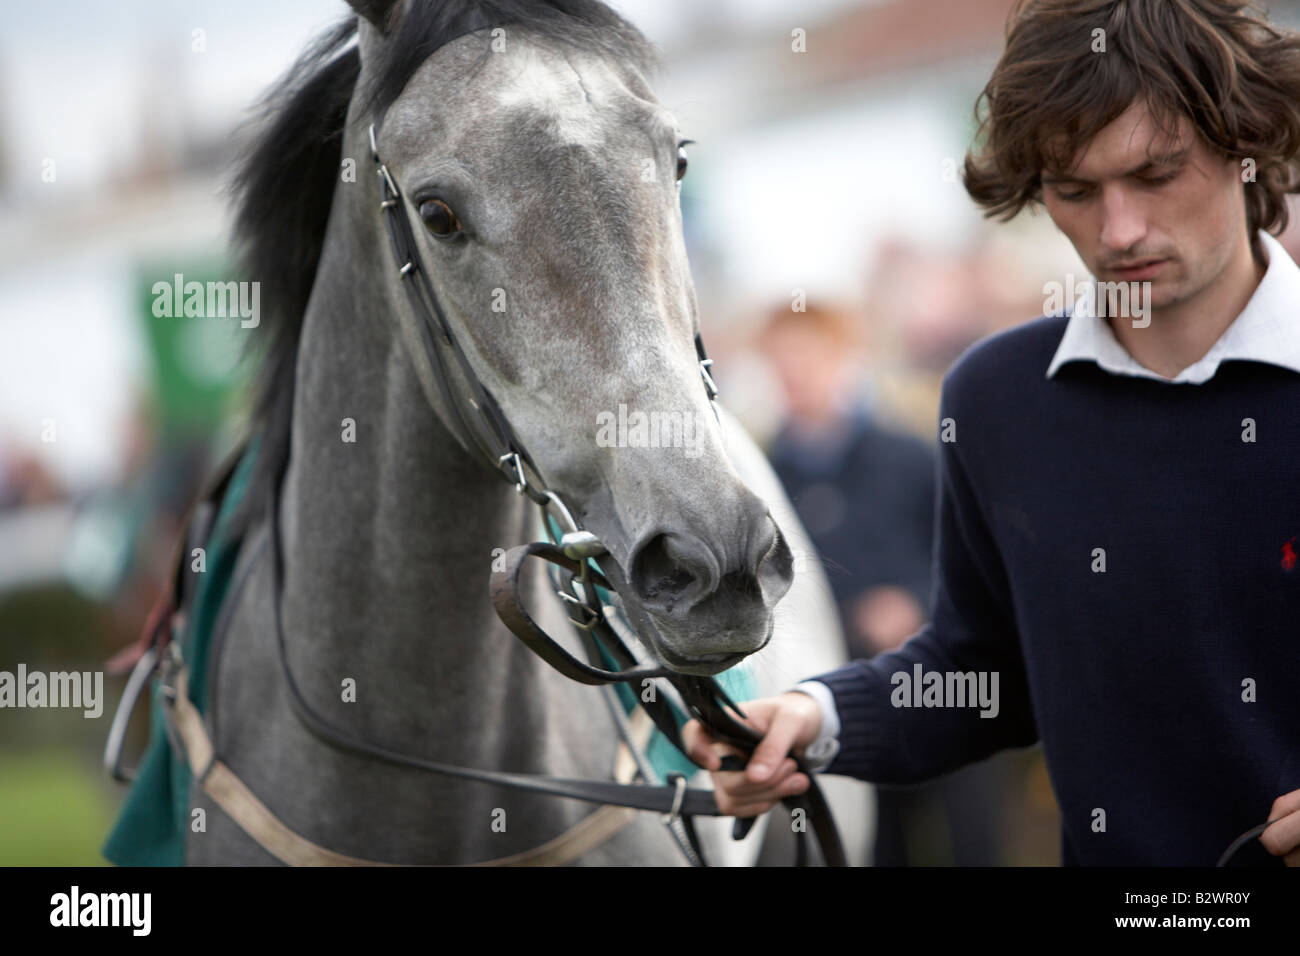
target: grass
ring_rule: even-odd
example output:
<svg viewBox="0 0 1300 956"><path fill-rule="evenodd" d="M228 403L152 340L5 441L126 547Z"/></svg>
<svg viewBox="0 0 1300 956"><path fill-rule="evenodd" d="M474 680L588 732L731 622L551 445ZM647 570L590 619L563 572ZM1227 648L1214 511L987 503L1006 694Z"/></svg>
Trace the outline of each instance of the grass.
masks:
<svg viewBox="0 0 1300 956"><path fill-rule="evenodd" d="M99 850L115 817L117 800L111 786L97 764L72 748L25 752L12 750L0 759L0 865L7 866L102 866L107 865Z"/></svg>

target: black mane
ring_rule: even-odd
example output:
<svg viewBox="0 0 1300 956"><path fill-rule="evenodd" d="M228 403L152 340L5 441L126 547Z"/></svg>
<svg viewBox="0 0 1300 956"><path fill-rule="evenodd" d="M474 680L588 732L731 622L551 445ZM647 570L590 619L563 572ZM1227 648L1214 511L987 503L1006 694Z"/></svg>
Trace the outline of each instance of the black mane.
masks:
<svg viewBox="0 0 1300 956"><path fill-rule="evenodd" d="M352 15L317 39L259 104L263 125L242 159L233 185L236 201L235 234L243 277L260 282L262 318L251 344L259 359L251 427L261 437L256 470L237 523L244 525L265 505L266 497L288 458L296 362L304 315L319 263L333 192L339 176L345 120L362 70L354 40L358 19ZM414 3L384 42L384 62L372 65L370 88L361 92L366 111L382 113L395 100L424 61L444 44L466 33L495 26L520 27L555 42L593 49L647 71L654 62L653 50L638 31L602 3L591 0L444 0Z"/></svg>

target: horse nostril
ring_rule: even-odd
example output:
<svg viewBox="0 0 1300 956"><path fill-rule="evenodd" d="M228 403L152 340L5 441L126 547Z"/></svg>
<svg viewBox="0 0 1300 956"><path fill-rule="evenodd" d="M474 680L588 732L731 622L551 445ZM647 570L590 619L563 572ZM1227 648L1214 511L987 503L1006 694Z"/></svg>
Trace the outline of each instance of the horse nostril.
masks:
<svg viewBox="0 0 1300 956"><path fill-rule="evenodd" d="M782 532L765 509L753 515L753 521L737 544L735 563L723 564L719 554L691 531L659 532L648 535L633 550L628 563L628 583L645 608L664 614L712 614L728 619L774 605L788 591L793 579L793 556Z"/></svg>
<svg viewBox="0 0 1300 956"><path fill-rule="evenodd" d="M764 563L773 558L784 540L775 521L769 514L765 512L755 520L756 533L749 535L747 552L745 556L745 568L752 573L758 573Z"/></svg>
<svg viewBox="0 0 1300 956"><path fill-rule="evenodd" d="M774 601L779 599L787 592L793 581L794 573L794 563L793 554L784 535L780 531L773 520L771 521L775 540L768 538L768 546L760 555L757 568L758 581L768 589L770 598Z"/></svg>
<svg viewBox="0 0 1300 956"><path fill-rule="evenodd" d="M719 588L719 592L728 594L734 599L761 599L762 593L758 578L751 571L730 571L722 577Z"/></svg>
<svg viewBox="0 0 1300 956"><path fill-rule="evenodd" d="M651 538L636 550L630 563L629 582L645 606L670 614L681 602L691 603L715 590L718 577L714 562L702 544L677 535L662 533Z"/></svg>

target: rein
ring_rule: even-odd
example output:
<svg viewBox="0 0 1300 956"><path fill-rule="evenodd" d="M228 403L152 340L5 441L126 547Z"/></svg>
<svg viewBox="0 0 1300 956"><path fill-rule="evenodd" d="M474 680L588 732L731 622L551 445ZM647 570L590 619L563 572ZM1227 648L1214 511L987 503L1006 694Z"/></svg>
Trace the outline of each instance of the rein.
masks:
<svg viewBox="0 0 1300 956"><path fill-rule="evenodd" d="M508 550L502 570L494 571L489 585L494 606L503 623L531 650L563 675L589 686L666 679L690 712L717 739L750 754L762 736L729 715L727 708L744 716L713 678L679 674L660 667L643 667L605 617L597 587L615 595L626 586L621 570L594 534L580 528L561 498L549 488L494 399L478 379L446 319L419 254L397 183L379 156L373 123L369 129L370 150L380 183L380 202L398 271L412 307L444 401L452 411L469 448L477 450L480 459L538 505L551 542L530 542ZM690 862L704 864L691 820L696 816L722 816L712 791L686 787L686 777L672 773L670 786L569 779L458 767L405 754L364 741L325 721L303 698L288 665L281 615L282 563L277 480L271 484L269 511L273 573L274 616L278 656L294 713L311 733L332 747L393 765L525 791L661 813L671 829L680 822L690 846L681 845ZM590 663L575 658L537 625L520 600L519 573L528 557L538 557L559 568L561 583L555 591L569 608L570 619L582 636ZM796 822L805 817L816 836L826 865L845 866L845 857L831 813L814 775L797 759L811 785L805 794L783 800ZM635 698L673 745L687 753L670 705L657 694ZM700 335L694 339L704 386L712 403L718 395ZM471 389L468 398L453 389L440 346L448 351ZM795 825L798 865L807 864L806 828ZM569 528L557 541L549 519L552 506ZM731 755L723 759L723 770L743 770L746 761ZM737 819L732 836L742 839L754 821ZM618 670L600 666L602 650L616 662Z"/></svg>

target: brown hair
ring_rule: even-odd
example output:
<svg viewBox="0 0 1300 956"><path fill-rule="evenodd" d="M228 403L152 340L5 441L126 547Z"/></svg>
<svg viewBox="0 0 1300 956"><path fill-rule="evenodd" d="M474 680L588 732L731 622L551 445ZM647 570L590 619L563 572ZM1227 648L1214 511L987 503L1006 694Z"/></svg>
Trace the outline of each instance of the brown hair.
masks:
<svg viewBox="0 0 1300 956"><path fill-rule="evenodd" d="M1300 188L1300 34L1272 28L1248 0L1018 0L1008 20L1006 49L975 106L979 144L964 159L964 185L971 197L991 215L1011 220L1025 205L1042 201L1042 170L1068 170L1075 153L1138 99L1145 99L1158 130L1165 135L1176 133L1179 117L1188 117L1210 147L1226 158L1253 159L1256 179L1245 192L1247 222L1253 244L1257 228L1281 233L1288 221L1285 195ZM1106 52L1093 52L1099 37Z"/></svg>
<svg viewBox="0 0 1300 956"><path fill-rule="evenodd" d="M803 311L793 311L788 301L769 308L756 338L765 347L771 344L773 334L792 328L814 332L835 345L846 346L853 344L856 335L853 319L854 312L848 305L841 303L826 303L808 302Z"/></svg>

